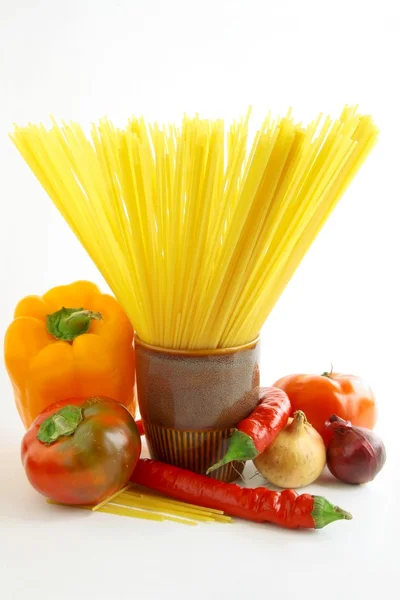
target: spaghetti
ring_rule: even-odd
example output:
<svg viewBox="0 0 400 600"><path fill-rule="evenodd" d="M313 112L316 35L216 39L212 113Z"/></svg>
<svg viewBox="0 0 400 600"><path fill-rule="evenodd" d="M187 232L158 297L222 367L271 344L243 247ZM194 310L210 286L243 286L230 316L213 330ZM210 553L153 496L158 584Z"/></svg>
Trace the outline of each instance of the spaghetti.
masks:
<svg viewBox="0 0 400 600"><path fill-rule="evenodd" d="M359 116L356 107L345 107L337 121L320 117L306 126L295 123L291 115L274 120L269 115L256 133L249 152L247 148L249 114L231 125L226 133L223 121L184 117L180 126L149 124L142 119L132 118L124 129L119 129L106 119L93 126L89 137L77 123L54 123L50 129L31 124L26 127L15 127L12 140L46 191L99 269L133 324L139 337L145 342L163 347L189 349L228 347L246 343L255 338L304 256L376 141L378 132L370 116Z"/></svg>
<svg viewBox="0 0 400 600"><path fill-rule="evenodd" d="M156 521L171 521L179 524L183 524L193 526L200 522L211 522L228 523L232 522L231 517L224 515L223 511L207 508L146 493L135 487L130 483L118 492L97 505L93 507L87 506L78 506L82 509L128 517ZM48 500L49 504L59 504L59 503Z"/></svg>

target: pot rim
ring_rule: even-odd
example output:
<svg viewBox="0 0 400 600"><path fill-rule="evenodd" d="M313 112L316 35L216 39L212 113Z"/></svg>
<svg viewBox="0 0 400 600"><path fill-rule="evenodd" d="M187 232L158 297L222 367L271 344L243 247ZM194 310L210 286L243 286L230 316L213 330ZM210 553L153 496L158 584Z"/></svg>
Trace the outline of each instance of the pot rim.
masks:
<svg viewBox="0 0 400 600"><path fill-rule="evenodd" d="M227 355L253 349L259 342L260 338L259 334L254 340L244 344L227 348L205 349L181 349L161 347L150 344L140 339L136 332L134 334L134 344L151 351L163 354L183 356L192 356L196 357L201 356L210 356Z"/></svg>

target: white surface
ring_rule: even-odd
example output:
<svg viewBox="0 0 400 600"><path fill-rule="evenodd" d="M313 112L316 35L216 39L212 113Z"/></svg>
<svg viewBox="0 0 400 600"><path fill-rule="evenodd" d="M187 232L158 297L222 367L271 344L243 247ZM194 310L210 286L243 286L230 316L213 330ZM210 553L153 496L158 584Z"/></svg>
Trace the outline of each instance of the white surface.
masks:
<svg viewBox="0 0 400 600"><path fill-rule="evenodd" d="M259 118L270 108L282 114L291 104L298 119L313 117L320 111L338 113L345 102L359 102L361 111L372 113L381 130L381 140L292 281L263 331L262 382L266 384L291 371L322 372L333 362L335 369L365 375L375 390L381 407L378 428L387 443L388 462L374 484L354 488L326 479L306 491L322 493L354 514L354 521L336 523L319 532L293 532L238 521L232 526L200 525L196 529L170 524L158 524L51 508L29 487L20 464L19 445L23 430L14 407L11 389L4 368L0 372L0 599L124 599L273 597L315 599L369 597L380 593L387 583L386 598L397 598L397 583L399 474L398 426L399 310L399 92L398 87L399 21L394 2L326 2L208 1L43 1L1 0L0 5L0 194L2 210L0 221L0 333L2 337L17 301L27 293L40 293L57 284L85 277L106 286L7 138L13 122L47 119L48 113L86 123L105 114L122 122L134 111L156 119L179 118L184 110L228 117L241 113L252 103Z"/></svg>

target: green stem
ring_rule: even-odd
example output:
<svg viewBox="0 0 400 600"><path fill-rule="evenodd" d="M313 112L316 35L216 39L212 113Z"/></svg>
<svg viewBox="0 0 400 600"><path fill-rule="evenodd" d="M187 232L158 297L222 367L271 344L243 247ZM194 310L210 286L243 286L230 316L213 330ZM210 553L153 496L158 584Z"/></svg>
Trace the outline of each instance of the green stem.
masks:
<svg viewBox="0 0 400 600"><path fill-rule="evenodd" d="M37 436L37 439L47 445L53 443L63 436L69 436L73 434L83 419L81 408L73 405L66 405L41 423Z"/></svg>
<svg viewBox="0 0 400 600"><path fill-rule="evenodd" d="M322 373L322 376L330 378L332 377L333 370L333 366L331 363L331 371L329 372L326 371Z"/></svg>
<svg viewBox="0 0 400 600"><path fill-rule="evenodd" d="M251 437L244 433L236 429L230 440L229 448L223 458L207 470L207 474L233 461L245 461L254 459L258 454L258 452Z"/></svg>
<svg viewBox="0 0 400 600"><path fill-rule="evenodd" d="M57 339L67 341L72 341L78 336L85 333L89 330L90 326L92 320L102 320L102 316L100 312L95 312L81 308L63 308L47 316L46 321L47 330L51 335Z"/></svg>
<svg viewBox="0 0 400 600"><path fill-rule="evenodd" d="M316 529L322 528L331 523L337 520L351 520L353 515L337 506L332 505L328 500L320 496L314 496L314 507L311 515L314 521Z"/></svg>

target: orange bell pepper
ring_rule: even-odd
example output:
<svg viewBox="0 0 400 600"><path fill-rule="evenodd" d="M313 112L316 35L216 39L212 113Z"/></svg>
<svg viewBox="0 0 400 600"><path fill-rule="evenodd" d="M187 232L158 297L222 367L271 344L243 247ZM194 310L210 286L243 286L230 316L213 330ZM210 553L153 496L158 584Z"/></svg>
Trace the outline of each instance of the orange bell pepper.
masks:
<svg viewBox="0 0 400 600"><path fill-rule="evenodd" d="M125 405L135 417L136 401L134 396L135 374L135 356L133 346L133 328L118 302L110 295L102 294L95 284L85 281L78 281L70 285L55 287L42 296L29 296L21 300L15 309L14 318L5 335L4 349L5 363L13 387L16 405L24 425L28 428L41 411L52 403L70 398L82 398L94 396L106 396Z"/></svg>

